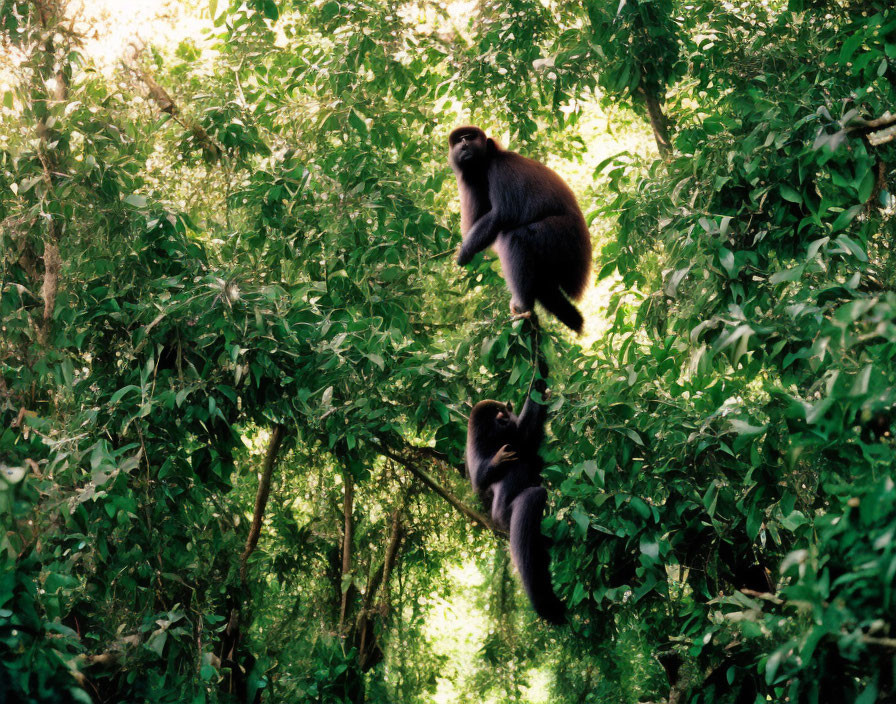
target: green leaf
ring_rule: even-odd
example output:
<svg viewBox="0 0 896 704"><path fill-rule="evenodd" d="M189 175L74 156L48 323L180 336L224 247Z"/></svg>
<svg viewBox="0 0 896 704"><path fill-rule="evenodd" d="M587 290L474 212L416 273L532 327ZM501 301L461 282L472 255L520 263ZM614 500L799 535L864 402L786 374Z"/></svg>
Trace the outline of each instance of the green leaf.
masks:
<svg viewBox="0 0 896 704"><path fill-rule="evenodd" d="M363 139L367 139L369 136L369 132L366 124L363 118L353 109L349 113L348 119L349 123Z"/></svg>
<svg viewBox="0 0 896 704"><path fill-rule="evenodd" d="M851 61L853 55L858 47L864 39L864 33L860 31L856 31L847 36L842 45L839 56L839 62L844 65Z"/></svg>
<svg viewBox="0 0 896 704"><path fill-rule="evenodd" d="M766 431L768 427L768 425L757 426L738 419L730 419L729 422L732 431L739 435L750 436L760 435Z"/></svg>
<svg viewBox="0 0 896 704"><path fill-rule="evenodd" d="M798 281L802 276L806 264L802 264L792 269L777 272L769 277L769 282L774 285L786 282L791 282Z"/></svg>
<svg viewBox="0 0 896 704"><path fill-rule="evenodd" d="M840 245L843 249L851 254L861 261L866 263L868 260L868 256L863 248L857 243L846 235L840 235L833 241Z"/></svg>
<svg viewBox="0 0 896 704"><path fill-rule="evenodd" d="M648 520L651 516L651 512L649 507L644 500L636 496L632 496L629 501L632 508L643 518Z"/></svg>
<svg viewBox="0 0 896 704"><path fill-rule="evenodd" d="M858 198L861 203L866 203L871 197L875 183L875 174L873 169L868 165L865 169L858 187Z"/></svg>
<svg viewBox="0 0 896 704"><path fill-rule="evenodd" d="M136 392L140 392L140 387L134 385L130 385L122 388L116 391L112 396L110 400L110 405L113 405L119 402L127 393L135 391Z"/></svg>
<svg viewBox="0 0 896 704"><path fill-rule="evenodd" d="M781 523L782 526L789 531L793 532L800 527L807 524L808 520L803 513L797 510L793 510L787 517L782 518Z"/></svg>
<svg viewBox="0 0 896 704"><path fill-rule="evenodd" d="M327 23L332 20L340 14L341 8L340 4L337 2L333 0L326 2L321 6L320 13L320 17L323 23Z"/></svg>
<svg viewBox="0 0 896 704"><path fill-rule="evenodd" d="M123 202L133 206L140 209L145 208L147 204L147 200L145 197L138 194L131 194L123 198Z"/></svg>
<svg viewBox="0 0 896 704"><path fill-rule="evenodd" d="M867 364L863 368L855 377L855 380L849 392L851 396L862 396L868 393L871 376L874 366L871 364Z"/></svg>
<svg viewBox="0 0 896 704"><path fill-rule="evenodd" d="M735 266L735 256L733 252L724 247L720 247L719 252L719 262L728 274L730 278L735 278L738 272Z"/></svg>
<svg viewBox="0 0 896 704"><path fill-rule="evenodd" d="M192 390L188 388L184 388L177 392L175 399L176 406L180 408L184 401Z"/></svg>
<svg viewBox="0 0 896 704"><path fill-rule="evenodd" d="M626 427L624 430L625 434L635 443L640 446L644 446L644 442L638 432L631 428Z"/></svg>
<svg viewBox="0 0 896 704"><path fill-rule="evenodd" d="M713 517L715 513L718 499L718 484L716 480L713 480L709 485L703 497L703 504L706 509L709 516Z"/></svg>
<svg viewBox="0 0 896 704"><path fill-rule="evenodd" d="M168 636L167 630L160 630L153 633L147 641L146 646L149 650L153 652L160 658L162 657L164 647L167 642Z"/></svg>
<svg viewBox="0 0 896 704"><path fill-rule="evenodd" d="M807 250L806 262L807 261L814 259L817 255L821 248L825 245L830 241L830 237L824 237L819 239L812 242Z"/></svg>
<svg viewBox="0 0 896 704"><path fill-rule="evenodd" d="M841 213L835 220L832 226L832 231L835 232L847 226L863 209L863 205L856 205Z"/></svg>
<svg viewBox="0 0 896 704"><path fill-rule="evenodd" d="M799 192L787 184L781 184L779 187L780 194L784 200L798 204L802 204L803 199Z"/></svg>
<svg viewBox="0 0 896 704"><path fill-rule="evenodd" d="M269 19L275 21L279 18L280 14L276 2L273 0L263 0L263 8L265 16Z"/></svg>
<svg viewBox="0 0 896 704"><path fill-rule="evenodd" d="M587 513L585 513L580 507L575 507L572 512L572 517L577 527L577 532L579 539L584 539L587 534L588 529L590 525L590 519Z"/></svg>

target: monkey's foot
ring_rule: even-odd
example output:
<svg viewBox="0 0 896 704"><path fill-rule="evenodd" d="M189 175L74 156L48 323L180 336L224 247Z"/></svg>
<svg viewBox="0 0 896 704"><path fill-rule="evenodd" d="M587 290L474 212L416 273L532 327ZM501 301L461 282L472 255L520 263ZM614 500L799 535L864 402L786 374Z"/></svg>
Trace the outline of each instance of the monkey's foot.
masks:
<svg viewBox="0 0 896 704"><path fill-rule="evenodd" d="M510 308L511 316L511 320L530 319L533 314L533 310L521 310L518 308L511 301Z"/></svg>

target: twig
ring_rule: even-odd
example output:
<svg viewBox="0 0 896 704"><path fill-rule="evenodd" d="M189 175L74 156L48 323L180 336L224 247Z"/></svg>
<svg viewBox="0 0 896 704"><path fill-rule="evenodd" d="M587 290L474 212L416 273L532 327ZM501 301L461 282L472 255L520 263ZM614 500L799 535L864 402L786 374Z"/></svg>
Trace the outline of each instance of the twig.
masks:
<svg viewBox="0 0 896 704"><path fill-rule="evenodd" d="M784 601L770 593L766 592L761 592L751 589L744 588L739 590L742 593L748 596L770 602L776 605L780 605L784 603Z"/></svg>
<svg viewBox="0 0 896 704"><path fill-rule="evenodd" d="M862 642L871 645L876 645L887 648L896 649L896 638L879 637L869 636L866 635L861 638Z"/></svg>

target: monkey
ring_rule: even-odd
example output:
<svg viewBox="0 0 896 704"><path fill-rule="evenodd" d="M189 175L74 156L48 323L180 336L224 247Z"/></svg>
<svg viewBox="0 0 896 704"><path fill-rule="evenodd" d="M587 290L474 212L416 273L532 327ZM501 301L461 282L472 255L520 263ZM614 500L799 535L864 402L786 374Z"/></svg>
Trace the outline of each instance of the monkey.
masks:
<svg viewBox="0 0 896 704"><path fill-rule="evenodd" d="M547 396L545 379L533 380L520 416L514 415L511 404L493 400L481 400L473 408L469 418L466 451L466 466L474 489L489 509L492 518L499 527L509 531L511 556L529 600L537 614L550 623L558 625L565 622L565 606L553 591L549 569L550 559L540 527L548 492L540 484L543 461L539 455L539 448L543 439L547 407L530 396L532 387Z"/></svg>
<svg viewBox="0 0 896 704"><path fill-rule="evenodd" d="M490 246L497 252L511 297L510 309L514 318L529 317L536 300L574 332L582 333L583 316L569 299L578 300L584 291L590 273L592 248L589 230L574 195L565 182L553 171L539 162L502 148L478 127L468 126L454 129L449 136L449 160L456 177L461 203L461 227L463 235L456 262L462 266L470 262L475 254Z"/></svg>

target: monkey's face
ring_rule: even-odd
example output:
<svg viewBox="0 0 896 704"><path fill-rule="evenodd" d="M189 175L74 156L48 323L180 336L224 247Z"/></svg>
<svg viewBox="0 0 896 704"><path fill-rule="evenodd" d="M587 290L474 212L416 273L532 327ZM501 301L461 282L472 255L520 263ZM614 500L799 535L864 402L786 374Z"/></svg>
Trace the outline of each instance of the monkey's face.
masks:
<svg viewBox="0 0 896 704"><path fill-rule="evenodd" d="M452 165L458 168L466 168L480 162L487 155L487 139L485 133L479 128L470 126L455 129L449 137L449 157Z"/></svg>
<svg viewBox="0 0 896 704"><path fill-rule="evenodd" d="M503 443L511 440L517 425L517 418L513 413L512 404L491 400L485 400L476 404L471 413L469 424L469 432L480 442L484 442L488 444L495 442Z"/></svg>
<svg viewBox="0 0 896 704"><path fill-rule="evenodd" d="M512 411L512 404L508 402L501 407L497 409L494 422L496 428L500 430L506 429L515 426L515 417Z"/></svg>

